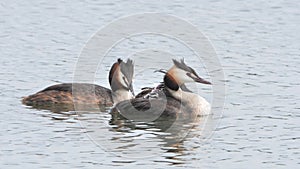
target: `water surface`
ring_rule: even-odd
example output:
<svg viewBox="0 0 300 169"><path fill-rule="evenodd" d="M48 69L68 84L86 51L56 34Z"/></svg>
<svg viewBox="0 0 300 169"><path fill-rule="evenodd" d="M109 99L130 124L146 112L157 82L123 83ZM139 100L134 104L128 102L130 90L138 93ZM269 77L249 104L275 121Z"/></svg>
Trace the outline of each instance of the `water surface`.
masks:
<svg viewBox="0 0 300 169"><path fill-rule="evenodd" d="M299 168L299 145L300 133L299 124L300 116L299 111L300 91L298 78L300 73L299 69L300 37L298 32L300 21L299 2L295 0L270 2L266 1L203 1L196 3L192 1L164 1L157 3L146 1L135 2L118 1L87 1L83 2L49 1L28 2L24 1L4 1L0 3L0 38L1 57L0 88L1 103L0 124L0 168L153 168ZM83 46L93 34L106 24L119 17L142 12L161 12L175 15L186 19L195 25L209 37L221 61L226 78L226 100L223 116L217 128L208 140L202 140L200 129L196 127L191 130L189 137L179 144L174 144L167 140L154 124L129 124L124 121L125 127L121 127L112 122L109 108L100 114L92 111L88 113L60 112L32 108L22 105L20 101L21 97L31 94L51 84L62 82L71 82L77 59ZM150 73L151 67L145 72L140 72L135 83L136 89L158 82L157 74ZM135 157L153 151L157 153L156 157L146 158L124 158L115 153L107 152L101 146L116 146L122 155ZM177 48L178 53L186 57L188 63L206 77L202 64L195 61L188 51ZM97 72L96 83L107 86L107 72L112 61L108 59L104 63L105 67ZM110 54L116 59L122 52L116 49ZM148 61L146 57L140 59L135 66L142 67L142 61ZM100 146L91 141L89 133L97 140ZM90 127L88 131L82 129L82 122ZM210 90L204 87L204 95ZM131 38L132 43L140 41ZM122 48L126 50L126 42ZM152 38L144 37L145 41Z"/></svg>

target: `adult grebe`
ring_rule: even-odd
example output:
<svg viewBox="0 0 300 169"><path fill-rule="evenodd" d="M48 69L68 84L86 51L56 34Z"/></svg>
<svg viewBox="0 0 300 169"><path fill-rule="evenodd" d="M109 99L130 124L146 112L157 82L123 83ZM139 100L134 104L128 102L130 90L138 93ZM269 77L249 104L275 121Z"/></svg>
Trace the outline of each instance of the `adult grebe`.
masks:
<svg viewBox="0 0 300 169"><path fill-rule="evenodd" d="M135 98L130 100L126 100L118 103L115 107L120 114L126 118L130 119L145 120L150 121L154 120L160 116L176 116L177 113L183 113L199 115L206 115L210 113L210 104L202 97L192 92L185 88L184 84L190 82L194 82L206 84L211 84L211 83L199 77L195 71L190 67L185 64L183 58L180 62L173 59L174 66L169 69L164 76L163 83L164 81L164 85L163 89L156 90L156 97L149 97L147 98L143 97ZM152 119L152 115L155 115ZM184 88L181 88L182 85Z"/></svg>
<svg viewBox="0 0 300 169"><path fill-rule="evenodd" d="M45 88L45 89L27 97L24 97L22 101L25 105L34 105L57 104L72 104L75 102L79 104L98 104L102 105L111 106L115 103L125 100L133 98L132 78L133 76L133 62L130 58L125 62L120 59L118 59L112 66L109 73L109 80L110 86L112 90L106 88L95 84L79 83L64 83L55 85ZM76 94L72 94L74 89L76 90Z"/></svg>

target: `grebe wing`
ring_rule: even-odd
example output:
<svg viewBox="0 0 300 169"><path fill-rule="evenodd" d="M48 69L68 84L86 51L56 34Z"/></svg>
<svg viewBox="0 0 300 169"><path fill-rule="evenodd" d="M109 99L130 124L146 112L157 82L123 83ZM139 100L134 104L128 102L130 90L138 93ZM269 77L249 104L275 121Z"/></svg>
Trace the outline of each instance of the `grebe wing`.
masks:
<svg viewBox="0 0 300 169"><path fill-rule="evenodd" d="M130 100L123 101L117 104L115 107L118 113L125 118L131 120L147 122L152 122L162 118L169 118L171 117L176 118L178 110L180 107L181 103L178 101L172 98L164 99L163 98L153 99L135 98Z"/></svg>
<svg viewBox="0 0 300 169"><path fill-rule="evenodd" d="M144 87L140 90L143 90L134 97L137 98L149 98L148 95L155 95L156 92L158 96L159 94L160 96L160 92L164 90L164 84L162 81L160 84L155 87Z"/></svg>
<svg viewBox="0 0 300 169"><path fill-rule="evenodd" d="M112 101L111 90L101 86L93 84L79 83L61 83L63 84L58 84L50 86L36 93L23 98L22 101L23 104L31 106L33 105L58 104L73 104L75 100L77 104L94 104L113 105Z"/></svg>
<svg viewBox="0 0 300 169"><path fill-rule="evenodd" d="M72 92L72 83L61 83L63 84L58 84L50 86L38 92L41 93L39 92L44 92L52 90L61 91L68 92Z"/></svg>
<svg viewBox="0 0 300 169"><path fill-rule="evenodd" d="M137 98L142 98L151 92L154 88L155 87L150 88L152 87L146 87L141 89L143 90L134 97Z"/></svg>
<svg viewBox="0 0 300 169"><path fill-rule="evenodd" d="M39 93L53 90L57 91L68 92L72 93L73 89L74 90L82 92L95 91L95 93L105 90L103 91L108 92L110 93L110 89L94 84L82 83L60 83L62 84L58 84L50 86L38 92Z"/></svg>

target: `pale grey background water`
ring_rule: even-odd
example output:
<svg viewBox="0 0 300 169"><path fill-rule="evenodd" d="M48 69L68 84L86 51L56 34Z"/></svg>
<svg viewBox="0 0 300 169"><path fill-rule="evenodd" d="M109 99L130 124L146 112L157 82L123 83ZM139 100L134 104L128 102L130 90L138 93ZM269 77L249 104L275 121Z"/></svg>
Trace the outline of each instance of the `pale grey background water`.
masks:
<svg viewBox="0 0 300 169"><path fill-rule="evenodd" d="M299 148L300 130L299 125L300 117L299 110L300 91L299 84L299 70L300 36L298 32L300 21L300 4L297 0L285 1L193 1L138 1L134 3L127 1L38 1L34 2L12 1L0 1L0 45L1 53L0 94L1 98L0 129L0 168L143 168L289 168L299 168L300 154ZM196 136L188 139L175 152L167 152L162 150L158 156L151 158L135 160L117 157L112 154L105 152L94 144L90 140L81 130L77 114L56 114L46 110L39 110L27 108L20 103L20 98L33 93L53 83L71 81L75 64L82 47L97 30L113 20L123 16L142 12L161 12L175 15L183 18L193 23L210 38L222 63L227 83L227 93L225 107L222 120L210 140L203 142L197 138L197 128L191 132ZM137 130L127 132L131 138L140 137L139 132L144 134L144 145L154 145L161 146L164 142L153 137L151 131ZM93 119L100 124L107 124L110 117L109 113L85 115L81 118ZM190 62L191 66L201 69L201 64ZM137 81L136 87L147 85L148 81L144 80L145 84ZM99 76L98 83L108 86L106 82ZM141 142L140 153L146 150ZM115 133L110 131L112 138Z"/></svg>

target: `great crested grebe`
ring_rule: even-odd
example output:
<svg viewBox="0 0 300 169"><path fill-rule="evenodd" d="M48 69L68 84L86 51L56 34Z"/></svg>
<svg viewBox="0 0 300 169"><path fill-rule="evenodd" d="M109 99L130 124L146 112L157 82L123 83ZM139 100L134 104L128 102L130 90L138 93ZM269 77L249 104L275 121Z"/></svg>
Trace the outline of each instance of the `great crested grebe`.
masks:
<svg viewBox="0 0 300 169"><path fill-rule="evenodd" d="M125 62L120 59L118 59L112 66L109 73L109 80L110 86L112 90L95 84L81 83L64 83L50 86L41 91L23 98L22 102L26 105L34 105L57 104L74 104L74 102L81 104L98 104L102 105L111 106L115 103L125 100L133 98L134 94L133 93L132 83L133 73L133 62L130 58ZM76 89L76 94L74 94L74 89Z"/></svg>
<svg viewBox="0 0 300 169"><path fill-rule="evenodd" d="M180 112L189 114L202 115L206 115L210 114L210 104L202 97L188 90L183 83L194 82L206 84L211 84L211 83L199 77L195 71L190 67L185 64L183 59L180 61L173 59L174 66L171 67L165 74L163 80L163 86L158 89L153 91L156 92L156 97L148 97L146 98L144 94L143 97L139 97L132 99L123 101L116 104L115 108L120 114L126 118L129 118L139 116L142 114L147 115L147 119L151 113L152 114L166 116L173 116ZM161 97L165 95L167 97Z"/></svg>

